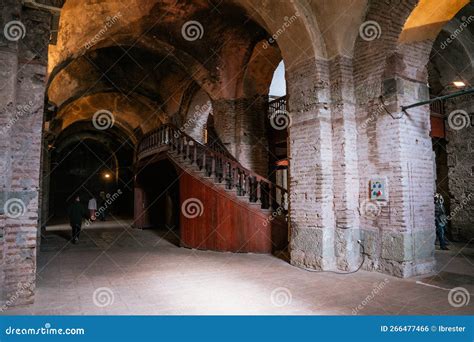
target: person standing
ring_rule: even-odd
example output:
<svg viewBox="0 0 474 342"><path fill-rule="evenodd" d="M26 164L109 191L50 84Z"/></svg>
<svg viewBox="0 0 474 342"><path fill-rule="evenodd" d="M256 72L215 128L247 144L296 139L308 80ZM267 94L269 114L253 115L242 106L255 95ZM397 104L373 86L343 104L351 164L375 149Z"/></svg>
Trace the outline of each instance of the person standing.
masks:
<svg viewBox="0 0 474 342"><path fill-rule="evenodd" d="M97 202L94 196L91 196L88 203L88 207L91 221L95 221L96 220Z"/></svg>
<svg viewBox="0 0 474 342"><path fill-rule="evenodd" d="M105 221L107 212L106 214L107 209L106 202L106 196L104 191L101 191L99 195L99 202L100 208L99 217L101 221Z"/></svg>
<svg viewBox="0 0 474 342"><path fill-rule="evenodd" d="M444 200L441 194L437 193L435 195L435 215L436 235L439 241L441 250L449 250L447 246L447 242L445 237L445 233L447 222L447 218L444 205Z"/></svg>
<svg viewBox="0 0 474 342"><path fill-rule="evenodd" d="M78 242L82 224L83 219L87 217L88 213L81 203L80 201L80 197L76 196L73 202L68 209L68 214L72 231L72 243L76 244Z"/></svg>

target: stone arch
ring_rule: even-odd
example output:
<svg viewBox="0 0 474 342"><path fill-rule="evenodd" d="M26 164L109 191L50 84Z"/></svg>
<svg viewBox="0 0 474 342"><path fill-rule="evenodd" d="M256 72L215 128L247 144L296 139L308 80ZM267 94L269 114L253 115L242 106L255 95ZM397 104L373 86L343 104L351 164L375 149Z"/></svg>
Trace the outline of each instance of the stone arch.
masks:
<svg viewBox="0 0 474 342"><path fill-rule="evenodd" d="M354 88L356 103L358 152L360 177L359 186L361 190L359 195L361 235L366 244L370 261L364 267L404 277L429 272L434 268L434 244L433 165L431 148L429 110L427 106L414 108L404 113L399 107L427 99L428 95L426 67L434 39L444 25L431 24L427 9L438 8L438 22L448 22L464 5L464 0L454 2L423 0L404 0L395 4L389 1L370 3L365 20L377 33L376 37L367 37L361 33L355 42L354 59ZM387 180L389 196L387 201L371 201L367 190L373 178L381 178ZM364 209L370 206L377 207L377 216L367 215ZM375 242L382 241L378 247Z"/></svg>
<svg viewBox="0 0 474 342"><path fill-rule="evenodd" d="M270 45L265 39L255 45L246 67L242 84L243 88L242 92L246 97L261 96L268 96L270 86L274 72L278 65L283 60L278 45Z"/></svg>
<svg viewBox="0 0 474 342"><path fill-rule="evenodd" d="M321 58L326 58L326 53L325 44L318 26L310 7L302 3L295 1L288 1L275 3L271 1L266 1L256 6L251 0L233 0L241 6L250 14L253 19L265 28L270 35L268 38L269 43L278 43L283 58L288 66L298 65L308 59ZM298 37L297 41L294 37Z"/></svg>
<svg viewBox="0 0 474 342"><path fill-rule="evenodd" d="M207 136L207 125L209 117L212 113L212 101L208 94L201 88L195 84L190 86L185 94L180 110L182 119L179 128L199 142L205 144Z"/></svg>
<svg viewBox="0 0 474 342"><path fill-rule="evenodd" d="M452 20L443 27L443 31L447 32L450 36L452 35L456 35L456 38L463 48L465 52L469 58L472 64L474 64L474 37L470 30L464 30L462 35L458 36L456 33L459 29L463 23L459 19L455 18ZM470 16L473 18L474 20L474 16Z"/></svg>
<svg viewBox="0 0 474 342"><path fill-rule="evenodd" d="M52 129L56 132L60 132L68 127L78 121L86 120L92 122L95 113L99 111L106 111L112 113L113 120L113 124L119 126L137 139L139 138L135 132L145 133L153 129L157 124L165 122L164 115L155 109L153 110L144 105L140 105L135 101L131 102L131 99L126 98L120 94L111 92L112 93L97 93L82 97L71 103L63 107L57 114L53 121Z"/></svg>
<svg viewBox="0 0 474 342"><path fill-rule="evenodd" d="M89 120L81 120L73 123L60 132L58 136L50 143L48 148L47 159L43 161L43 168L49 171L43 177L43 188L42 209L43 215L49 219L54 216L61 219L66 213L64 204L69 201L73 195L79 194L83 196L98 195L99 188L90 184L97 184L98 179L102 179L103 173L110 173L113 181L103 185L107 187L107 192L113 189L121 188L122 196L120 208L128 208L132 199L132 194L127 185L132 182L133 176L131 167L133 162L136 143L136 137L119 125L115 125L105 130L98 130ZM68 165L77 167L77 165L95 165L85 174L73 174L75 180L66 178ZM92 163L87 163L85 159L78 158L74 153L82 151L81 155L85 153L92 157ZM69 160L65 168L61 167L65 160ZM129 209L127 215L131 214ZM80 188L75 188L80 184Z"/></svg>

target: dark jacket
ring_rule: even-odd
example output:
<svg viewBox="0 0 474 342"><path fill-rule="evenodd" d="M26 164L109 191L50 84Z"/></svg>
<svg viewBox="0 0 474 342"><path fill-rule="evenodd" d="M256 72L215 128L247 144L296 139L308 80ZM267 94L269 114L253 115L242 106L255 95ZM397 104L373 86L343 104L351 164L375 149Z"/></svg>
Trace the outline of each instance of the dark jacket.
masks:
<svg viewBox="0 0 474 342"><path fill-rule="evenodd" d="M84 206L79 202L73 202L68 209L68 214L71 226L72 225L81 225L83 219L88 217L88 213Z"/></svg>
<svg viewBox="0 0 474 342"><path fill-rule="evenodd" d="M435 200L435 221L437 226L438 224L441 228L442 227L446 226L447 222L447 218L445 208L443 204L440 200Z"/></svg>

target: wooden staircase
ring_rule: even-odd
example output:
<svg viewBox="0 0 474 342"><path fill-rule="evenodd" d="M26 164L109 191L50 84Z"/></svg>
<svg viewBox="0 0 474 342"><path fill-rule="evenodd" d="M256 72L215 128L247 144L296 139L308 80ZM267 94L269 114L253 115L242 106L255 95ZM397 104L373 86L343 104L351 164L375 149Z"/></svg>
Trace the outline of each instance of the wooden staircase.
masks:
<svg viewBox="0 0 474 342"><path fill-rule="evenodd" d="M199 216L185 214L187 209L181 206L180 225L181 245L185 247L222 251L267 253L286 248L288 233L286 218L288 193L285 189L274 184L267 179L245 168L231 156L221 150L217 151L198 142L172 125L162 125L156 130L147 134L139 143L136 157L139 168L165 156L173 163L178 171L180 180L180 206L194 200L195 207L202 207Z"/></svg>

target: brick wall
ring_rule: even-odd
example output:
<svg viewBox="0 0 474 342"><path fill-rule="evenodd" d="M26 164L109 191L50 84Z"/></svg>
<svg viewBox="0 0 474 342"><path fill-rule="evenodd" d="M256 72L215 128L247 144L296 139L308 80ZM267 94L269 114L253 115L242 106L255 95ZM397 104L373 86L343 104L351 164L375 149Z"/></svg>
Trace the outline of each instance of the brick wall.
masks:
<svg viewBox="0 0 474 342"><path fill-rule="evenodd" d="M268 98L265 96L255 96L257 97L228 100L218 100L212 102L215 128L221 140L231 153L246 167L261 175L266 176L268 172L268 140L266 134L266 117Z"/></svg>
<svg viewBox="0 0 474 342"><path fill-rule="evenodd" d="M0 51L0 72L7 76L5 85L0 91L0 106L7 109L1 112L0 121L4 123L0 148L1 171L0 218L0 226L4 237L0 240L2 255L0 267L2 296L2 301L15 305L31 303L34 297L36 262L36 249L38 222L38 195L41 152L41 139L46 72L47 52L49 34L50 14L28 9L22 9L16 4L10 4L2 9L3 26L11 20L20 20L26 32L25 37L17 41L8 40L3 35Z"/></svg>

